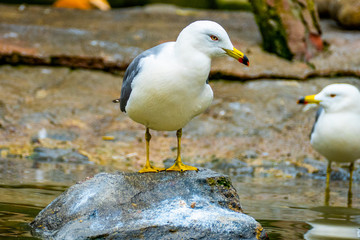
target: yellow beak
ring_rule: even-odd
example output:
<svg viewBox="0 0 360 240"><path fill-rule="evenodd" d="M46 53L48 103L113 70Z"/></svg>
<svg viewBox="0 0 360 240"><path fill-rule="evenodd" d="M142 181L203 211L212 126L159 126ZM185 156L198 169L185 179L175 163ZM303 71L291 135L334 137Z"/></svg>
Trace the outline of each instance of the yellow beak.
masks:
<svg viewBox="0 0 360 240"><path fill-rule="evenodd" d="M223 49L226 53L228 55L231 57L232 57L238 60L239 62L244 64L245 65L249 66L249 61L246 55L240 51L235 48L233 48L233 50L225 49Z"/></svg>
<svg viewBox="0 0 360 240"><path fill-rule="evenodd" d="M299 104L310 104L308 103L312 104L310 103L315 104L319 104L320 102L320 101L315 99L316 94L314 95L309 95L299 99L297 102Z"/></svg>

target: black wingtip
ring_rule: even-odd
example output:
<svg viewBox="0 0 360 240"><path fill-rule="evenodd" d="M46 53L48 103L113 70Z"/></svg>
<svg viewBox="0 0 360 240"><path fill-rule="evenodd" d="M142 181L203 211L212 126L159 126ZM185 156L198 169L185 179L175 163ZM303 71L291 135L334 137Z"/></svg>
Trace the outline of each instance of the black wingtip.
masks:
<svg viewBox="0 0 360 240"><path fill-rule="evenodd" d="M111 102L115 103L120 103L120 99L116 99Z"/></svg>

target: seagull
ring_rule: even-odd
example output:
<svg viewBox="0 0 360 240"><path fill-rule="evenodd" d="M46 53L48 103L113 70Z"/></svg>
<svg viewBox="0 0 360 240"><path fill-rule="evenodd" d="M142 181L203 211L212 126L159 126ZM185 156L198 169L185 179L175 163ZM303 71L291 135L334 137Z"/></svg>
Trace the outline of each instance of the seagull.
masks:
<svg viewBox="0 0 360 240"><path fill-rule="evenodd" d="M182 128L193 118L206 110L210 105L213 99L213 92L208 82L212 58L228 55L236 59L241 63L249 66L248 58L233 46L227 33L222 26L215 22L206 20L200 20L192 23L183 29L178 36L176 42L167 42L144 51L133 60L125 71L120 98L113 101L120 104L121 111L126 113L130 118L146 127L145 137L146 143L146 165L138 172L143 173L164 171L165 169L152 166L149 159L149 145L151 137L149 129L160 131L176 131L177 141L177 156L174 165L165 171L180 171L199 170L195 167L183 164L181 158L181 144Z"/></svg>
<svg viewBox="0 0 360 240"><path fill-rule="evenodd" d="M315 120L310 137L310 141L313 148L325 157L328 161L326 183L326 195L325 202L328 206L329 198L329 186L332 162L350 162L349 170L350 174L348 198L348 205L351 205L352 192L351 191L354 166L354 162L360 158L360 92L355 86L348 84L332 84L327 86L319 93L315 95L310 95L298 100L298 103L303 104L313 103L321 106L317 112Z"/></svg>

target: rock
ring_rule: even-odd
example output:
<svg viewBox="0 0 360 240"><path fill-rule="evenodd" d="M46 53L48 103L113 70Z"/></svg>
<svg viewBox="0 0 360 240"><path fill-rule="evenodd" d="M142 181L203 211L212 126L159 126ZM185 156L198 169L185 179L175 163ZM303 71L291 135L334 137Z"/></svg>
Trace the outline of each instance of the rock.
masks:
<svg viewBox="0 0 360 240"><path fill-rule="evenodd" d="M306 164L309 164L315 168L319 170L324 169L326 170L327 164L326 162L317 160L310 158L306 157L303 162Z"/></svg>
<svg viewBox="0 0 360 240"><path fill-rule="evenodd" d="M355 168L353 174L353 181L359 181L360 179L360 166L359 166L360 164L356 164L356 161L355 164Z"/></svg>
<svg viewBox="0 0 360 240"><path fill-rule="evenodd" d="M344 169L338 167L332 166L332 169L330 177L331 180L340 180L344 181L349 179L349 172L348 167ZM321 169L317 172L312 173L310 176L311 178L318 179L326 179L326 174L327 168L326 166L322 169Z"/></svg>
<svg viewBox="0 0 360 240"><path fill-rule="evenodd" d="M244 157L247 159L256 159L258 156L257 152L254 150L246 150L244 153Z"/></svg>
<svg viewBox="0 0 360 240"><path fill-rule="evenodd" d="M281 171L283 176L295 178L305 176L309 173L305 167L297 166L289 162L285 161L284 162L280 162L277 166L273 167L274 170L279 170Z"/></svg>
<svg viewBox="0 0 360 240"><path fill-rule="evenodd" d="M360 0L331 0L329 4L329 11L331 18L332 18L338 22L341 26L348 28L350 28L359 30L360 28Z"/></svg>
<svg viewBox="0 0 360 240"><path fill-rule="evenodd" d="M318 170L308 174L310 178L319 179L324 179L326 178L326 174L328 162L326 161L321 161L309 158L305 158L304 161L305 164L309 164ZM349 174L348 167L346 167L347 169L340 168L333 165L332 166L332 171L330 176L331 180L346 180L349 178Z"/></svg>
<svg viewBox="0 0 360 240"><path fill-rule="evenodd" d="M6 112L6 106L4 102L0 100L0 118L3 118L5 116Z"/></svg>
<svg viewBox="0 0 360 240"><path fill-rule="evenodd" d="M254 168L248 165L247 163L235 158L230 160L228 159L220 159L216 158L209 162L208 162L201 164L201 167L209 168L213 170L228 174L232 176L252 176L254 171Z"/></svg>
<svg viewBox="0 0 360 240"><path fill-rule="evenodd" d="M49 130L47 136L48 138L61 141L72 141L78 137L78 136L75 132L68 130Z"/></svg>
<svg viewBox="0 0 360 240"><path fill-rule="evenodd" d="M5 128L5 123L4 119L6 114L6 106L4 102L0 100L0 129Z"/></svg>
<svg viewBox="0 0 360 240"><path fill-rule="evenodd" d="M70 130L59 130L55 129L47 130L44 128L43 127L40 131L31 138L31 142L36 143L40 141L42 139L47 138L56 140L61 141L71 141L75 140L78 136L76 133Z"/></svg>
<svg viewBox="0 0 360 240"><path fill-rule="evenodd" d="M163 172L156 174L122 173L111 174L101 173L86 181L77 184L71 187L57 198L38 214L34 221L30 224L35 235L45 238L64 239L205 239L268 239L267 235L259 223L252 218L242 212L239 198L228 177L219 174L210 170L202 169L198 172Z"/></svg>
<svg viewBox="0 0 360 240"><path fill-rule="evenodd" d="M42 147L35 147L33 154L29 157L31 158L38 161L55 162L60 162L81 163L91 163L88 157L79 153L79 152L75 151L71 149L62 149L54 148L54 149Z"/></svg>
<svg viewBox="0 0 360 240"><path fill-rule="evenodd" d="M263 46L266 51L274 53L281 57L290 60L294 58L299 60L303 60L307 61L323 49L323 45L321 37L321 32L319 18L313 0L304 1L302 0L285 0L276 2L271 0L253 0L251 3L253 7L256 20L263 38Z"/></svg>
<svg viewBox="0 0 360 240"><path fill-rule="evenodd" d="M315 3L317 7L317 11L318 11L320 17L329 17L329 4L330 0L315 0Z"/></svg>
<svg viewBox="0 0 360 240"><path fill-rule="evenodd" d="M360 0L315 0L318 10L320 17L330 17L336 21L337 21L340 26L347 28L360 30Z"/></svg>

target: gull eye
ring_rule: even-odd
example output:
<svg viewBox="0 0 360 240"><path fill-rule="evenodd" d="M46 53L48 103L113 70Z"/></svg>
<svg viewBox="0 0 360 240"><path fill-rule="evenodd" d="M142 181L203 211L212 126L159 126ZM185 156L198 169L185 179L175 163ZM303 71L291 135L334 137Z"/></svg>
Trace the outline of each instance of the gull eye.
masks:
<svg viewBox="0 0 360 240"><path fill-rule="evenodd" d="M331 99L332 98L336 97L336 94L330 94Z"/></svg>
<svg viewBox="0 0 360 240"><path fill-rule="evenodd" d="M216 41L220 40L219 39L217 36L213 35L210 36L211 40Z"/></svg>

